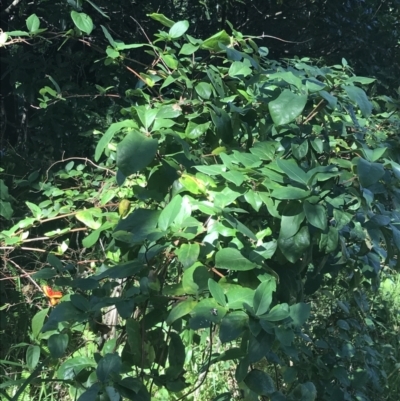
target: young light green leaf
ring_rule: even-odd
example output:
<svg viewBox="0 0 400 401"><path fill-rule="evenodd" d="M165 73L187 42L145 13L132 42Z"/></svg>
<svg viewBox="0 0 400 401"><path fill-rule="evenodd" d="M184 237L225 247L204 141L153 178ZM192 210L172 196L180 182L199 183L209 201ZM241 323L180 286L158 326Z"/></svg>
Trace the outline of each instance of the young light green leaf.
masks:
<svg viewBox="0 0 400 401"><path fill-rule="evenodd" d="M94 26L93 27L93 22L90 16L84 13L79 13L75 11L71 11L71 17L73 21L77 28L81 30L83 32L89 35L92 31Z"/></svg>
<svg viewBox="0 0 400 401"><path fill-rule="evenodd" d="M34 33L35 32L39 29L40 25L40 21L36 14L33 14L29 16L26 21L26 25L30 33Z"/></svg>
<svg viewBox="0 0 400 401"><path fill-rule="evenodd" d="M186 32L189 27L189 22L186 20L182 21L179 21L174 24L170 29L169 31L169 35L172 39L176 39L180 37Z"/></svg>

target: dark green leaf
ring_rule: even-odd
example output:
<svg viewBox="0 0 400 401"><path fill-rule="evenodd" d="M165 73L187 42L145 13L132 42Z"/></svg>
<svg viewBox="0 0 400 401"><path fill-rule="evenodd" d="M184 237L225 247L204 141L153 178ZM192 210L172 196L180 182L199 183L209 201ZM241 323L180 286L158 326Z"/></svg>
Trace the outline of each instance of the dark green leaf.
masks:
<svg viewBox="0 0 400 401"><path fill-rule="evenodd" d="M254 369L248 373L244 380L245 384L247 385L250 390L254 391L257 395L266 396L270 396L274 391L275 393L275 388L274 383L271 377L266 373L256 369Z"/></svg>
<svg viewBox="0 0 400 401"><path fill-rule="evenodd" d="M122 362L120 356L116 353L108 353L102 358L98 364L96 371L96 375L100 382L104 383L114 376L115 378L119 374L122 366Z"/></svg>
<svg viewBox="0 0 400 401"><path fill-rule="evenodd" d="M310 315L311 307L309 304L303 303L300 303L290 306L290 317L292 318L294 326L300 327L304 324L309 317Z"/></svg>
<svg viewBox="0 0 400 401"><path fill-rule="evenodd" d="M358 105L364 117L368 117L371 115L372 109L373 108L371 102L369 101L367 96L364 90L358 87L354 86L343 86L343 88L346 92L350 99Z"/></svg>
<svg viewBox="0 0 400 401"><path fill-rule="evenodd" d="M327 227L327 216L325 208L321 205L316 205L312 204L307 201L306 200L303 204L305 215L307 219L308 222L315 227L321 229L319 230L325 231Z"/></svg>
<svg viewBox="0 0 400 401"><path fill-rule="evenodd" d="M219 337L222 343L224 343L232 341L239 337L248 326L248 316L245 312L237 311L228 314L222 319L219 333Z"/></svg>
<svg viewBox="0 0 400 401"><path fill-rule="evenodd" d="M385 172L383 165L378 163L372 163L362 158L359 158L357 164L357 172L361 186L368 187L376 183L384 176Z"/></svg>
<svg viewBox="0 0 400 401"><path fill-rule="evenodd" d="M310 236L309 232L308 227L302 227L297 234L292 237L288 238L279 238L278 245L283 255L292 263L294 263L298 261L306 250L310 247Z"/></svg>
<svg viewBox="0 0 400 401"><path fill-rule="evenodd" d="M149 165L154 158L157 150L158 142L157 140L146 136L137 131L129 132L117 148L117 165L124 175L128 176L142 170Z"/></svg>
<svg viewBox="0 0 400 401"><path fill-rule="evenodd" d="M254 295L253 306L255 314L258 316L264 315L269 309L270 305L272 301L272 296L276 289L276 280L272 278L263 282L258 286Z"/></svg>
<svg viewBox="0 0 400 401"><path fill-rule="evenodd" d="M65 355L64 354L67 348L69 340L69 338L67 334L53 334L48 340L48 346L50 353L53 358L58 359Z"/></svg>

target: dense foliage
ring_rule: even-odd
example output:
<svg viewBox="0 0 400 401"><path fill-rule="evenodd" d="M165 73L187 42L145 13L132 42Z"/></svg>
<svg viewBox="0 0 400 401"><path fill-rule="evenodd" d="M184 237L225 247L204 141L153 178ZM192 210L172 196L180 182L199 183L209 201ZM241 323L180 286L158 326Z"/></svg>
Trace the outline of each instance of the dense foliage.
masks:
<svg viewBox="0 0 400 401"><path fill-rule="evenodd" d="M153 37L137 24L146 41L132 41L118 30L117 22L101 24L105 11L88 1L92 8L89 16L77 7L64 17L65 32L46 34L40 18L34 13L26 20L26 31L3 32L0 43L11 52L7 60L17 63L17 56L34 57L25 69L12 69L16 75L36 67L38 54L26 47L36 43L38 53L55 52L46 63L51 72L32 82L19 75L15 90L37 107L30 123L32 150L21 156L13 147L5 151L1 196L1 215L6 227L0 234L5 272L24 277L23 294L35 304L22 312L35 314L28 327L29 337L12 343L26 352L19 381L10 380L9 353L4 351L2 394L9 400L48 398L90 400L264 399L279 400L394 400L398 391L399 285L394 272L400 269L400 102L397 97L368 91L378 80L357 75L345 59L330 66L308 57L271 60L268 47L260 46L258 37L244 35L225 19L229 34L223 29L212 35L192 36L188 20L175 21L155 12L148 17L159 29ZM56 285L65 295L53 309L45 308L38 283ZM218 368L223 378L212 390L203 384ZM55 305L60 296L45 287L45 292ZM42 166L26 156L41 155ZM3 318L13 325L11 312ZM17 115L25 116L22 105Z"/></svg>

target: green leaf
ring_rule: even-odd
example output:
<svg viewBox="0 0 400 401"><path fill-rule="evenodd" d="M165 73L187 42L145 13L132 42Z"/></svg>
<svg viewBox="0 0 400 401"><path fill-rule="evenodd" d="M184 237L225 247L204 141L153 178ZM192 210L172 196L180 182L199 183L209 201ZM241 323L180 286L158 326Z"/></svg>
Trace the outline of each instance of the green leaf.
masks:
<svg viewBox="0 0 400 401"><path fill-rule="evenodd" d="M80 221L88 227L94 230L96 230L101 227L101 222L99 218L100 218L102 213L101 209L95 208L90 208L92 209L82 210L75 214L76 219Z"/></svg>
<svg viewBox="0 0 400 401"><path fill-rule="evenodd" d="M359 158L357 164L357 173L359 178L360 184L364 187L368 187L376 183L384 176L385 172L383 165L378 163L372 163L362 158Z"/></svg>
<svg viewBox="0 0 400 401"><path fill-rule="evenodd" d="M100 25L105 36L109 42L112 47L114 48L118 45L117 44L112 37L106 28L102 25Z"/></svg>
<svg viewBox="0 0 400 401"><path fill-rule="evenodd" d="M176 23L162 14L154 13L150 13L152 14L147 14L147 16L161 23L165 26L170 28L171 27Z"/></svg>
<svg viewBox="0 0 400 401"><path fill-rule="evenodd" d="M176 195L167 205L162 211L159 217L158 222L158 226L161 230L166 231L171 225L181 210L182 198L180 195Z"/></svg>
<svg viewBox="0 0 400 401"><path fill-rule="evenodd" d="M292 121L299 116L302 112L306 104L307 100L307 95L297 95L286 89L278 96L278 98L268 103L268 107L273 121L275 125L282 125L287 124Z"/></svg>
<svg viewBox="0 0 400 401"><path fill-rule="evenodd" d="M232 227L240 232L244 235L257 242L257 238L253 232L247 227L238 220L229 214L227 213L223 213L223 215L226 220Z"/></svg>
<svg viewBox="0 0 400 401"><path fill-rule="evenodd" d="M49 279L54 277L58 274L56 270L51 268L44 268L40 270L33 274L32 273L32 278L36 279L34 280L45 279Z"/></svg>
<svg viewBox="0 0 400 401"><path fill-rule="evenodd" d="M321 234L321 238L319 244L319 249L325 251L325 254L329 254L335 251L337 248L339 240L339 236L338 229L335 227L330 226L327 234L323 233Z"/></svg>
<svg viewBox="0 0 400 401"><path fill-rule="evenodd" d="M88 368L92 368L97 366L96 362L91 358L83 356L75 357L69 359L62 364L57 371L57 378L61 380L75 380L77 375L83 370Z"/></svg>
<svg viewBox="0 0 400 401"><path fill-rule="evenodd" d="M182 281L183 290L188 294L192 294L194 295L208 288L208 279L210 278L210 274L205 266L201 265L194 265L184 271Z"/></svg>
<svg viewBox="0 0 400 401"><path fill-rule="evenodd" d="M2 200L0 200L0 215L4 217L6 220L10 220L12 216L13 212L13 210L10 202L5 202Z"/></svg>
<svg viewBox="0 0 400 401"><path fill-rule="evenodd" d="M185 360L185 347L180 336L176 332L172 332L168 335L170 336L170 341L168 349L168 357L169 367L167 371L167 375L170 376L171 374L171 370L173 370L175 374L174 373L174 378L178 377L182 373Z"/></svg>
<svg viewBox="0 0 400 401"><path fill-rule="evenodd" d="M39 219L41 217L42 213L41 209L36 205L30 202L26 202L26 204L31 211L32 211L33 215L36 219Z"/></svg>
<svg viewBox="0 0 400 401"><path fill-rule="evenodd" d="M196 139L203 135L205 133L206 133L210 126L210 122L208 122L201 124L196 123L192 121L189 121L186 127L185 132L185 136L190 139Z"/></svg>
<svg viewBox="0 0 400 401"><path fill-rule="evenodd" d="M201 45L201 48L206 50L215 51L220 51L219 43L226 45L226 46L230 44L230 36L225 32L227 31L223 30L205 40Z"/></svg>
<svg viewBox="0 0 400 401"><path fill-rule="evenodd" d="M226 97L225 96L224 86L221 78L220 73L211 68L207 68L207 75L215 89L218 95L222 98Z"/></svg>
<svg viewBox="0 0 400 401"><path fill-rule="evenodd" d="M290 313L288 304L284 303L276 305L270 310L270 312L266 314L258 317L260 318L260 319L273 322L283 320L289 317Z"/></svg>
<svg viewBox="0 0 400 401"><path fill-rule="evenodd" d="M254 369L248 373L244 380L244 382L248 388L254 392L258 395L263 396L269 396L275 392L275 388L274 383L271 377L266 373L260 370Z"/></svg>
<svg viewBox="0 0 400 401"><path fill-rule="evenodd" d="M185 43L182 47L180 51L179 52L180 55L191 55L196 52L199 48L198 44L197 46L196 46L189 43Z"/></svg>
<svg viewBox="0 0 400 401"><path fill-rule="evenodd" d="M372 105L372 104L369 100L364 90L358 87L354 86L343 86L343 88L346 92L350 99L358 105L364 117L368 117L371 115L373 106Z"/></svg>
<svg viewBox="0 0 400 401"><path fill-rule="evenodd" d="M252 72L251 68L248 67L245 63L238 61L234 61L231 65L228 72L228 75L232 77L245 77L251 74Z"/></svg>
<svg viewBox="0 0 400 401"><path fill-rule="evenodd" d="M228 300L228 305L229 309L244 309L244 303L252 307L253 303L254 295L254 290L249 288L244 287L240 285L236 285L228 283L223 283L222 284L220 280L220 284L224 290L225 293Z"/></svg>
<svg viewBox="0 0 400 401"><path fill-rule="evenodd" d="M179 38L180 37L186 32L189 27L189 22L186 20L182 21L179 21L174 24L170 29L169 32L169 36L173 39Z"/></svg>
<svg viewBox="0 0 400 401"><path fill-rule="evenodd" d="M302 227L297 234L292 237L288 238L279 238L278 245L282 253L286 258L286 259L292 263L294 263L298 261L305 251L309 248L310 244L310 236L309 232L308 227Z"/></svg>
<svg viewBox="0 0 400 401"><path fill-rule="evenodd" d="M132 365L141 366L141 360L142 355L141 350L138 344L142 344L141 326L138 321L132 318L128 318L126 322L127 341L129 345L131 355L133 360L131 361Z"/></svg>
<svg viewBox="0 0 400 401"><path fill-rule="evenodd" d="M113 137L115 133L119 131L124 128L137 128L137 123L133 120L126 120L111 124L110 126L101 138L98 143L96 147L95 154L95 160L97 161L99 160L101 155L108 144L109 144Z"/></svg>
<svg viewBox="0 0 400 401"><path fill-rule="evenodd" d="M34 317L32 319L32 337L36 339L39 335L43 326L44 321L48 313L49 310L50 309L46 308L36 313Z"/></svg>
<svg viewBox="0 0 400 401"><path fill-rule="evenodd" d="M304 199L311 195L311 192L309 191L294 187L282 187L280 188L274 189L271 194L271 197L282 200L297 200Z"/></svg>
<svg viewBox="0 0 400 401"><path fill-rule="evenodd" d="M285 160L281 159L277 159L277 164L280 169L292 180L298 182L302 184L307 185L308 180L309 178L306 172L299 167L297 163L294 159Z"/></svg>
<svg viewBox="0 0 400 401"><path fill-rule="evenodd" d="M155 108L150 108L146 106L135 106L134 108L136 111L141 122L146 130L147 131L149 131L151 125L154 121L156 117L159 112L159 109Z"/></svg>
<svg viewBox="0 0 400 401"><path fill-rule="evenodd" d="M307 201L306 200L303 204L304 211L308 222L315 227L321 229L319 230L325 231L327 227L327 216L325 208L321 205L316 205L312 204Z"/></svg>
<svg viewBox="0 0 400 401"><path fill-rule="evenodd" d="M251 205L256 212L258 212L263 203L263 202L258 193L252 190L249 190L244 196L246 201Z"/></svg>
<svg viewBox="0 0 400 401"><path fill-rule="evenodd" d="M47 261L51 266L55 268L60 272L62 271L63 267L63 265L61 261L58 257L51 253L49 253L47 257Z"/></svg>
<svg viewBox="0 0 400 401"><path fill-rule="evenodd" d="M40 347L36 345L29 345L26 352L26 362L29 370L32 371L37 365L39 361L40 355Z"/></svg>
<svg viewBox="0 0 400 401"><path fill-rule="evenodd" d="M226 315L225 315L221 322L219 333L219 337L222 343L225 343L236 340L248 327L249 318L247 314L241 311L235 311Z"/></svg>
<svg viewBox="0 0 400 401"><path fill-rule="evenodd" d="M52 310L48 319L41 330L43 333L48 331L57 329L59 323L63 322L67 322L71 323L72 322L77 323L82 321L86 319L87 315L83 313L73 306L72 302L68 301L66 302L62 302L58 305Z"/></svg>
<svg viewBox="0 0 400 401"><path fill-rule="evenodd" d="M291 346L292 343L294 339L294 333L292 329L291 328L281 327L275 327L274 329L276 338L279 340L282 345L287 346ZM288 312L287 317L289 314L289 309L288 307Z"/></svg>
<svg viewBox="0 0 400 401"><path fill-rule="evenodd" d="M40 25L40 21L36 14L31 14L26 20L26 25L29 32L32 33L36 32L39 29Z"/></svg>
<svg viewBox="0 0 400 401"><path fill-rule="evenodd" d="M271 279L263 282L258 286L255 292L254 296L253 305L254 311L257 316L260 316L266 313L269 309L270 305L272 301L272 296L276 289L276 283L275 279L271 277Z"/></svg>
<svg viewBox="0 0 400 401"><path fill-rule="evenodd" d="M79 13L75 11L71 11L71 17L73 21L77 28L81 30L83 32L89 35L92 31L94 26L93 27L93 22L90 16L84 13Z"/></svg>
<svg viewBox="0 0 400 401"><path fill-rule="evenodd" d="M167 325L169 325L169 326L173 323L178 319L190 313L194 308L197 304L197 301L191 300L185 300L185 301L177 303L176 306L173 306L166 321Z"/></svg>
<svg viewBox="0 0 400 401"><path fill-rule="evenodd" d="M317 396L317 391L314 384L312 382L308 382L303 384L298 384L294 389L289 395L289 396L291 400L308 401L315 401Z"/></svg>
<svg viewBox="0 0 400 401"><path fill-rule="evenodd" d="M303 221L305 216L304 212L300 209L300 205L296 205L296 207L288 208L282 213L284 213L281 217L281 228L279 234L279 239L284 239L292 237L298 232Z"/></svg>
<svg viewBox="0 0 400 401"><path fill-rule="evenodd" d="M184 269L185 269L191 266L198 261L199 254L200 252L200 248L199 244L195 243L188 243L186 244L182 244L179 249L176 250L175 253L178 258L179 262L183 265Z"/></svg>
<svg viewBox="0 0 400 401"><path fill-rule="evenodd" d="M69 340L69 338L67 334L53 334L48 340L48 346L50 353L53 358L58 359L65 355L64 354L67 348Z"/></svg>
<svg viewBox="0 0 400 401"><path fill-rule="evenodd" d="M294 86L299 89L302 87L302 82L300 78L293 74L293 72L289 71L284 71L280 72L277 72L270 75L270 79L274 80L277 79L281 79L289 84Z"/></svg>
<svg viewBox="0 0 400 401"><path fill-rule="evenodd" d="M224 292L221 286L216 282L212 279L208 279L208 288L212 296L216 301L219 304L224 307L226 306L226 300Z"/></svg>
<svg viewBox="0 0 400 401"><path fill-rule="evenodd" d="M228 144L232 142L233 138L233 132L231 124L231 119L229 115L226 111L215 106L211 105L214 110L210 110L211 118L215 126L215 130L217 135L223 142Z"/></svg>
<svg viewBox="0 0 400 401"><path fill-rule="evenodd" d="M124 175L127 176L142 170L150 164L154 158L157 150L158 144L157 140L146 136L137 131L129 132L117 148L117 165Z"/></svg>
<svg viewBox="0 0 400 401"><path fill-rule="evenodd" d="M362 151L368 161L373 162L374 162L380 159L385 153L388 148L386 147L381 147L376 149L372 149L366 148L362 149Z"/></svg>
<svg viewBox="0 0 400 401"><path fill-rule="evenodd" d="M191 313L191 318L189 322L189 327L193 330L197 330L201 328L208 328L211 323L220 323L226 312L225 308L219 306L213 298L204 298L197 304Z"/></svg>
<svg viewBox="0 0 400 401"><path fill-rule="evenodd" d="M97 378L100 382L104 383L108 381L113 377L117 378L121 370L122 366L122 362L120 356L116 353L108 353L102 358L98 364L96 371Z"/></svg>
<svg viewBox="0 0 400 401"><path fill-rule="evenodd" d="M95 230L82 240L82 244L85 248L89 248L93 246L98 240L102 231L108 230L116 225L115 224L114 222L107 222L102 225L102 226Z"/></svg>
<svg viewBox="0 0 400 401"><path fill-rule="evenodd" d="M290 306L290 317L291 317L293 321L293 325L297 327L301 327L306 321L309 318L311 310L311 306L308 304L302 302L294 305Z"/></svg>
<svg viewBox="0 0 400 401"><path fill-rule="evenodd" d="M242 255L237 249L231 248L224 248L216 253L215 260L215 264L217 268L230 270L237 271L243 271L255 269L256 265Z"/></svg>
<svg viewBox="0 0 400 401"><path fill-rule="evenodd" d="M212 88L210 84L206 82L200 82L195 86L195 90L198 95L203 99L207 100L210 99L212 92Z"/></svg>

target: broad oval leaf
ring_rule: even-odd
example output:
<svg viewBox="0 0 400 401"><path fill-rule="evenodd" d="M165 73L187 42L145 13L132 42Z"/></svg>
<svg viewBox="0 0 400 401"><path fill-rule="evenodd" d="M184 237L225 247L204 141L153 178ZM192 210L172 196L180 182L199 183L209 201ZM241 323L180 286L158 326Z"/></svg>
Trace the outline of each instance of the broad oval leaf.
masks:
<svg viewBox="0 0 400 401"><path fill-rule="evenodd" d="M270 312L264 315L260 316L260 319L273 322L282 320L287 318L290 314L289 308L288 304L284 303L276 305L270 310Z"/></svg>
<svg viewBox="0 0 400 401"><path fill-rule="evenodd" d="M26 21L26 25L30 33L33 33L39 29L40 25L40 21L36 14L33 14L29 16Z"/></svg>
<svg viewBox="0 0 400 401"><path fill-rule="evenodd" d="M50 353L53 358L57 359L61 358L64 354L67 347L68 346L69 338L67 334L63 333L64 334L53 334L48 340L48 346Z"/></svg>
<svg viewBox="0 0 400 401"><path fill-rule="evenodd" d="M243 271L250 270L254 269L257 265L253 263L248 259L243 256L237 249L231 248L224 248L216 253L215 259L215 263L216 267L222 269L226 269L236 271Z"/></svg>
<svg viewBox="0 0 400 401"><path fill-rule="evenodd" d="M224 343L232 341L239 337L248 327L248 323L249 319L248 315L244 312L240 311L235 311L224 316L225 317L222 319L219 333L219 337L222 343Z"/></svg>
<svg viewBox="0 0 400 401"><path fill-rule="evenodd" d="M385 172L383 165L379 163L372 163L362 158L359 158L357 164L357 172L360 182L363 187L368 187L376 183L384 176Z"/></svg>
<svg viewBox="0 0 400 401"><path fill-rule="evenodd" d="M148 166L154 158L157 150L158 142L157 140L146 136L137 131L129 132L117 148L117 165L124 175L128 176L141 170Z"/></svg>
<svg viewBox="0 0 400 401"><path fill-rule="evenodd" d="M244 381L248 388L254 392L258 395L265 396L269 396L275 392L275 388L274 383L271 377L266 373L260 370L254 369L248 373L244 380Z"/></svg>
<svg viewBox="0 0 400 401"><path fill-rule="evenodd" d="M268 103L268 107L273 121L275 125L283 125L288 123L292 121L299 116L302 112L306 104L307 100L307 95L297 95L286 89L280 94L278 98Z"/></svg>
<svg viewBox="0 0 400 401"><path fill-rule="evenodd" d="M89 35L92 32L93 28L93 22L90 16L84 13L79 13L75 11L71 11L71 17L73 21L77 28L81 30L83 32Z"/></svg>
<svg viewBox="0 0 400 401"><path fill-rule="evenodd" d="M98 364L96 371L97 377L100 382L104 383L113 377L117 378L120 372L122 365L121 357L116 353L108 353L102 358Z"/></svg>
<svg viewBox="0 0 400 401"><path fill-rule="evenodd" d="M187 30L189 26L189 22L186 20L182 21L179 21L174 24L170 29L169 32L169 36L173 39L175 39L181 37Z"/></svg>
<svg viewBox="0 0 400 401"><path fill-rule="evenodd" d="M316 205L312 204L307 201L305 201L303 205L304 211L308 222L315 227L321 229L319 230L325 231L327 227L327 216L325 208L321 205Z"/></svg>

